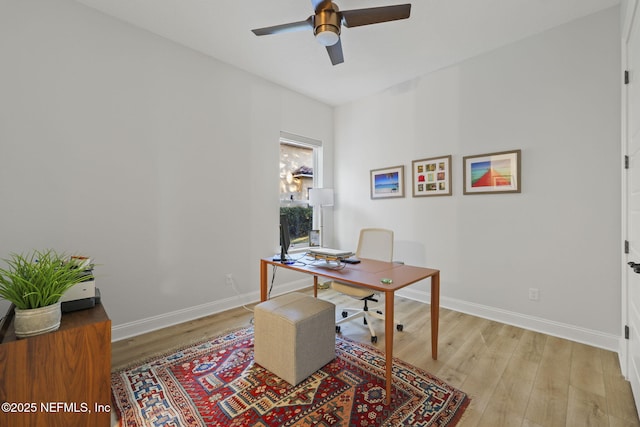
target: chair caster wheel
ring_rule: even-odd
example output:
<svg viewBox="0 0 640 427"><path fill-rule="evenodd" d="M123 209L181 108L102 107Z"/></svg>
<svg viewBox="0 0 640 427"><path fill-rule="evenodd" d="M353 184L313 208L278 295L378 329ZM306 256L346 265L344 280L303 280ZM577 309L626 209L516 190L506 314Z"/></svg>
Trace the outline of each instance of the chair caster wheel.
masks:
<svg viewBox="0 0 640 427"><path fill-rule="evenodd" d="M377 336L372 336L371 338L371 342L375 344L376 342L377 344Z"/></svg>
<svg viewBox="0 0 640 427"><path fill-rule="evenodd" d="M378 310L375 312L381 315L383 314L383 312L379 310Z"/></svg>
<svg viewBox="0 0 640 427"><path fill-rule="evenodd" d="M367 320L365 317L363 320L364 325L367 325Z"/></svg>
<svg viewBox="0 0 640 427"><path fill-rule="evenodd" d="M336 333L340 333L341 332L341 328L339 325L335 327Z"/></svg>
<svg viewBox="0 0 640 427"><path fill-rule="evenodd" d="M342 311L342 313L341 314L343 318L349 317L348 316L348 312L346 311Z"/></svg>
<svg viewBox="0 0 640 427"><path fill-rule="evenodd" d="M399 332L403 331L403 326L402 324L398 324L396 327L397 331L401 331Z"/></svg>

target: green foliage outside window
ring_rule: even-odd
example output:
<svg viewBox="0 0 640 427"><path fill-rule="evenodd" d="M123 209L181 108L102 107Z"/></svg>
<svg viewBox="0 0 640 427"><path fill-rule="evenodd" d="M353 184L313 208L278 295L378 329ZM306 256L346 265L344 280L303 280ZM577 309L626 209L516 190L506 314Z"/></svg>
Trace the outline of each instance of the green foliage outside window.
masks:
<svg viewBox="0 0 640 427"><path fill-rule="evenodd" d="M286 215L289 225L289 232L292 245L298 245L309 241L309 233L312 228L313 207L306 207L296 206L294 207L280 207L280 213Z"/></svg>

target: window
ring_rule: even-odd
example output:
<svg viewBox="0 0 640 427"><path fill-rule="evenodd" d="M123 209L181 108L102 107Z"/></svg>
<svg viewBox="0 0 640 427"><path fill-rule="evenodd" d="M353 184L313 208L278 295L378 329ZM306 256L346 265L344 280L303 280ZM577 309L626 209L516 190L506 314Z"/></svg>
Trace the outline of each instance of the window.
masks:
<svg viewBox="0 0 640 427"><path fill-rule="evenodd" d="M309 233L313 228L313 208L308 206L308 190L316 186L318 177L315 172L318 168L319 160L321 153L321 142L294 135L281 133L280 144L280 213L287 216L289 224L292 248L307 247L309 243Z"/></svg>

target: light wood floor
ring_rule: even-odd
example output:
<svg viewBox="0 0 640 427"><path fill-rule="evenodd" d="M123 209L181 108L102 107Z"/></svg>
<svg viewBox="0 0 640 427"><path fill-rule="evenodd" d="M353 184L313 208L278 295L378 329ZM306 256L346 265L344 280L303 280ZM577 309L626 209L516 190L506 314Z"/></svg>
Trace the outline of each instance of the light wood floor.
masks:
<svg viewBox="0 0 640 427"><path fill-rule="evenodd" d="M467 393L472 399L460 423L460 427L477 426L502 427L607 426L611 427L640 426L629 383L622 376L616 353L444 309L440 309L439 346L438 361L432 360L430 354L430 330L428 305L396 297L396 318L405 322L404 331L394 334L394 356L426 370ZM239 327L248 326L252 320L252 313L244 308L238 308L173 327L113 343L112 348L112 367L116 370L132 363L186 344L216 336ZM342 335L370 344L368 329L358 321L342 324ZM319 290L319 297L334 302L337 307L354 306L355 301L329 290ZM384 351L383 324L375 323L378 334L377 347Z"/></svg>

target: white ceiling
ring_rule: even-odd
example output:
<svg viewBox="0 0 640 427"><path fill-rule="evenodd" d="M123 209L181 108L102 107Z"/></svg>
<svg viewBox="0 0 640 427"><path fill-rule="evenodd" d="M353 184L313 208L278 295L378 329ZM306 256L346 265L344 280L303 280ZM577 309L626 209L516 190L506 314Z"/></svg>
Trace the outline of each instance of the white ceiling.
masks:
<svg viewBox="0 0 640 427"><path fill-rule="evenodd" d="M618 4L621 0L334 0L342 10L408 3L412 2L411 17L407 20L343 29L341 36L345 62L333 67L325 49L315 41L311 31L256 37L250 29L303 20L313 14L311 0L76 0L98 10L296 91L332 105L339 105L380 91L394 85L570 21Z"/></svg>

